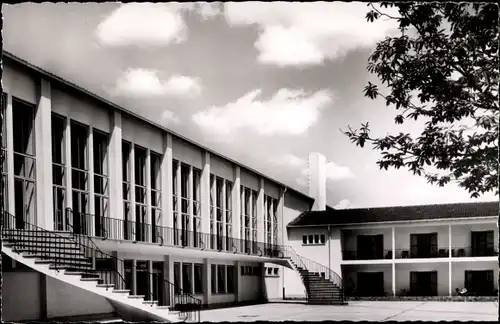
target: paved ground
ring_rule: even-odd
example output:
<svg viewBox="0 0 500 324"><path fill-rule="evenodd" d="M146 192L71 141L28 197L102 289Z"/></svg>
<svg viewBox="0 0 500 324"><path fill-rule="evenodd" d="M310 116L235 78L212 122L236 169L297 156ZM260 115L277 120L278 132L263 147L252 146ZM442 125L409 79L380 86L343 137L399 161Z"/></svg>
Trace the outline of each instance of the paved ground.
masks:
<svg viewBox="0 0 500 324"><path fill-rule="evenodd" d="M201 311L201 321L217 322L222 321L283 321L287 320L294 321L322 321L326 320L373 321L415 321L419 320L436 321L498 321L498 304L494 302L429 302L407 301L351 301L348 306L338 306L306 305L302 303L271 303L259 305L210 310Z"/></svg>

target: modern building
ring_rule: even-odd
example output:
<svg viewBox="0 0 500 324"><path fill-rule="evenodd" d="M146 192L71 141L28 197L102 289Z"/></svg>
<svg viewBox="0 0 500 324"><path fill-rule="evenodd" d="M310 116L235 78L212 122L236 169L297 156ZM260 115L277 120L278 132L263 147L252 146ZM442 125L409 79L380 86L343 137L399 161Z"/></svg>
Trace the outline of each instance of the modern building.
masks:
<svg viewBox="0 0 500 324"><path fill-rule="evenodd" d="M2 205L3 321L87 318L74 316L116 316L128 320L199 321L199 308L221 307L288 298L306 298L309 303L345 304L345 295L397 295L404 290L413 294L452 295L455 288L467 287L479 294L487 294L498 288L497 243L498 228L495 223L499 203L488 203L340 210L326 206L325 158L318 153L309 156L309 195L305 194L126 110L9 53L3 51L2 136Z"/></svg>
<svg viewBox="0 0 500 324"><path fill-rule="evenodd" d="M499 202L485 202L416 206L355 209L304 212L301 216L288 224L288 237L290 241L295 240L300 243L293 244L300 255L306 255L318 262L328 260L327 266L342 275L346 295L355 297L398 296L455 296L465 288L468 295L481 296L498 296L498 223Z"/></svg>
<svg viewBox="0 0 500 324"><path fill-rule="evenodd" d="M36 320L94 314L119 314L122 318L176 320L192 314L193 304L211 307L260 302L283 296L282 267L293 268L296 290L304 292L302 279L310 275L317 285L332 288L325 298L342 303L340 275L334 282L300 268L300 256L286 248L285 225L313 206L315 199L140 117L9 53L3 52L2 107L3 202L2 255L4 261L3 308L4 320Z"/></svg>

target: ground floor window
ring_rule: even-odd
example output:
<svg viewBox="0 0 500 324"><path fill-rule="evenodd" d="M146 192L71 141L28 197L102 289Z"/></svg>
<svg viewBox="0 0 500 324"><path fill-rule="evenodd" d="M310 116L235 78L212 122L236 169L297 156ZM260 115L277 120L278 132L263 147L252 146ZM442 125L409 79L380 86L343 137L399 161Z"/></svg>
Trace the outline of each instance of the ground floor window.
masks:
<svg viewBox="0 0 500 324"><path fill-rule="evenodd" d="M384 296L385 292L384 291L384 279L383 272L357 272L357 282L356 295L361 297Z"/></svg>
<svg viewBox="0 0 500 324"><path fill-rule="evenodd" d="M203 270L203 264L194 264L194 293L197 294L202 294L203 292L202 284Z"/></svg>
<svg viewBox="0 0 500 324"><path fill-rule="evenodd" d="M183 271L182 276L183 287L182 288L184 293L188 293L191 294L192 292L192 264L190 263L183 263L182 266Z"/></svg>
<svg viewBox="0 0 500 324"><path fill-rule="evenodd" d="M493 270L483 270L479 271L465 271L465 287L469 294L480 296L491 296L496 295L494 281L494 275Z"/></svg>
<svg viewBox="0 0 500 324"><path fill-rule="evenodd" d="M437 296L437 271L428 271L424 272L410 272L410 295L415 296Z"/></svg>
<svg viewBox="0 0 500 324"><path fill-rule="evenodd" d="M211 290L212 294L222 294L227 293L229 294L234 293L236 284L235 281L237 274L237 268L232 265L216 265L212 264L211 267Z"/></svg>

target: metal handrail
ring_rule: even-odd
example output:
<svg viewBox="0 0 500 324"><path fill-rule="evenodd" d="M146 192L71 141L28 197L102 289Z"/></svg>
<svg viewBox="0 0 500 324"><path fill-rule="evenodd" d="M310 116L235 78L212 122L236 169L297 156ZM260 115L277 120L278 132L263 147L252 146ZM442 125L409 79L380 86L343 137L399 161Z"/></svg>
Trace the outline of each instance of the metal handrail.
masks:
<svg viewBox="0 0 500 324"><path fill-rule="evenodd" d="M2 220L2 236L5 238L12 238L18 235L24 236L24 240L19 241L14 239L14 246L22 250L24 246L28 245L34 250L37 255L41 252L41 257L51 261L56 267L56 269L64 268L69 269L74 269L87 275L98 275L100 280L107 285L113 284L117 290L126 288L126 280L118 270L117 265L124 262L124 260L103 252L99 248L89 235L75 233L75 227L68 224L72 229L72 237L66 237L39 227L24 220L22 228L16 228L16 217L4 210ZM181 315L186 315L186 320L195 312L197 316L197 320L200 321L201 300L196 298L189 294L184 292L181 288L167 280L163 279L164 283L171 287L171 292L176 290L181 293L171 299L175 310L177 308L181 311ZM81 256L74 255L74 259L69 258L66 254L63 260L60 255L63 249L56 249L56 252L44 250L41 241L35 239L41 237L46 240L50 237L56 239L58 247L75 245L83 250L83 256L92 258L92 268L90 269L81 264ZM109 259L114 261L112 266L102 270L95 269L95 259ZM152 308L154 296L152 287L151 286L147 294L150 299ZM176 305L176 302L180 299L180 303ZM65 210L72 213L71 209ZM106 290L110 287L106 286Z"/></svg>

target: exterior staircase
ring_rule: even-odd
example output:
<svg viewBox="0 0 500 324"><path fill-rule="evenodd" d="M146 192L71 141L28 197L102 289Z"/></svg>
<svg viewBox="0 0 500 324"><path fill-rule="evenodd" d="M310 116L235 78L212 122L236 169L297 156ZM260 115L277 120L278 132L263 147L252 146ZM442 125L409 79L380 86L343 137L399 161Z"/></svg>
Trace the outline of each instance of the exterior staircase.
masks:
<svg viewBox="0 0 500 324"><path fill-rule="evenodd" d="M170 282L164 280L165 290L168 296L168 301L159 301L150 288L145 295L132 295L127 288L128 284L118 269L124 261L100 251L95 245L90 237L84 236L62 235L52 231L48 231L26 222L17 222L14 216L4 212L2 219L2 252L12 259L46 275L66 283L104 297L113 305L119 314L124 313L127 320L133 320L171 322L200 322L200 315L201 301L187 294Z"/></svg>
<svg viewBox="0 0 500 324"><path fill-rule="evenodd" d="M291 247L287 247L285 254L293 269L299 272L306 291L306 301L308 304L319 305L348 305L343 291L342 278L336 273L330 269L316 262L303 257L297 254Z"/></svg>

